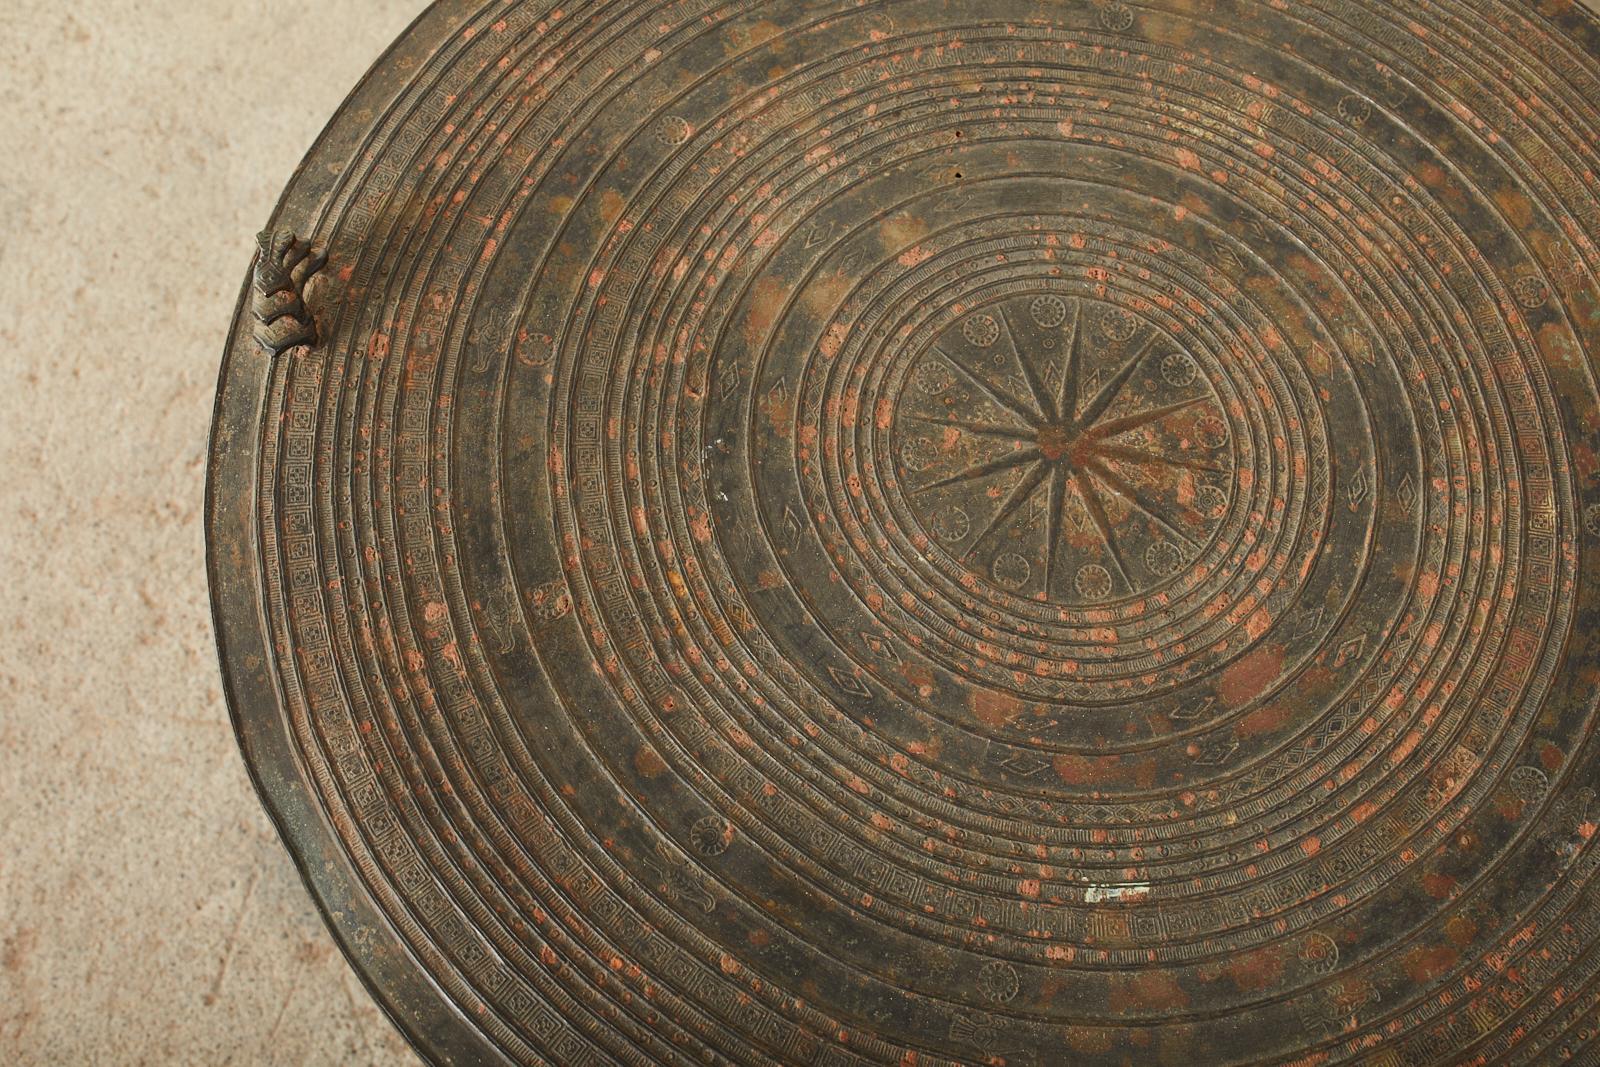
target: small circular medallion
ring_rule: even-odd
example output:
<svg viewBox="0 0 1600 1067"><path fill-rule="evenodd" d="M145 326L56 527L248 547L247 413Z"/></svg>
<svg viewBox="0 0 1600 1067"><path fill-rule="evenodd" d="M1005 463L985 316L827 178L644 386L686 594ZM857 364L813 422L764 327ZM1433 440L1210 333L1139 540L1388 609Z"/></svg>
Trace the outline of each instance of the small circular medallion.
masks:
<svg viewBox="0 0 1600 1067"><path fill-rule="evenodd" d="M1111 594L1113 585L1110 573L1106 568L1098 564L1089 564L1079 568L1074 579L1075 588L1084 599L1091 601L1103 600Z"/></svg>
<svg viewBox="0 0 1600 1067"><path fill-rule="evenodd" d="M1058 297L1046 295L1035 298L1029 305L1029 313L1034 322L1042 328L1051 329L1062 325L1067 316L1067 306L1065 301Z"/></svg>
<svg viewBox="0 0 1600 1067"><path fill-rule="evenodd" d="M991 315L981 314L969 317L963 325L963 334L970 343L979 348L988 348L996 342L1000 335L1000 328L996 319Z"/></svg>

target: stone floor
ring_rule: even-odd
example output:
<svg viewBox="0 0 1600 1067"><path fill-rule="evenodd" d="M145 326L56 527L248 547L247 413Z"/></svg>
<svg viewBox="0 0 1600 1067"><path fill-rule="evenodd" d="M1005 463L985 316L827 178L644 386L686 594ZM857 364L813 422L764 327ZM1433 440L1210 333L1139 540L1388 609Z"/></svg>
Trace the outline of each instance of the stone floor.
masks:
<svg viewBox="0 0 1600 1067"><path fill-rule="evenodd" d="M203 565L202 482L220 347L259 230L298 160L359 75L421 8L420 0L330 0L290 5L270 0L80 0L0 0L0 212L0 626L0 1064L393 1064L417 1062L342 961L253 794L236 750L217 678Z"/></svg>
<svg viewBox="0 0 1600 1067"><path fill-rule="evenodd" d="M417 1062L339 956L254 796L235 748L218 684L203 567L202 494L207 433L221 342L258 230L303 151L366 66L421 8L420 0L327 0L291 6L266 0L78 0L0 0L0 142L10 157L0 170L0 568L0 1064L400 1064Z"/></svg>

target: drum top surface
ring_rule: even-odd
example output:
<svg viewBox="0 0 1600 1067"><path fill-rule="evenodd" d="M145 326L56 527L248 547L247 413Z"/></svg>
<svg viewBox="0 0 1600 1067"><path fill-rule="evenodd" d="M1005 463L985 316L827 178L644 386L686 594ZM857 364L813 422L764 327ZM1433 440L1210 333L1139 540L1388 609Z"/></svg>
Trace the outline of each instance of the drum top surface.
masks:
<svg viewBox="0 0 1600 1067"><path fill-rule="evenodd" d="M211 462L211 570L224 668L243 748L266 801L351 958L400 1026L435 1061L582 1064L1545 1064L1600 1056L1600 764L1593 735L1600 678L1600 411L1593 355L1600 340L1600 21L1563 2L1323 0L446 3L434 5L359 86L291 183L274 224L328 251L320 274L302 245L265 241L223 368Z"/></svg>

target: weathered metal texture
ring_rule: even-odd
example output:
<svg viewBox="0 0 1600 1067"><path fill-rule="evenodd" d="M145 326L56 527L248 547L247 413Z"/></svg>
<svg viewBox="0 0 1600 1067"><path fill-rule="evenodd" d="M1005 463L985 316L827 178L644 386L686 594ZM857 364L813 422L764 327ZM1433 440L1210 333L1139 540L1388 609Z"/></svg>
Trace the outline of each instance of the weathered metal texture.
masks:
<svg viewBox="0 0 1600 1067"><path fill-rule="evenodd" d="M436 1062L863 1064L1600 1063L1600 894L1595 716L1600 679L1600 414L1593 358L1600 340L1600 21L1563 2L1329 0L448 2L432 7L357 90L289 187L236 322L220 388L210 495L211 566L222 655L242 743L265 799L351 957L400 1026Z"/></svg>

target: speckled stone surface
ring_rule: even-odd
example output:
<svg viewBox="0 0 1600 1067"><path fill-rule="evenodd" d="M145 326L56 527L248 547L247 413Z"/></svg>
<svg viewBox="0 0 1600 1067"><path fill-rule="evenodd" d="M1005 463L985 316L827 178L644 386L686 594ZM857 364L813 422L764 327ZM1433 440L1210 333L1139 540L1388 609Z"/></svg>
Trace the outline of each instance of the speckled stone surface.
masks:
<svg viewBox="0 0 1600 1067"><path fill-rule="evenodd" d="M115 0L70 5L12 0L0 5L0 138L9 156L0 179L0 517L0 1049L0 1064L396 1064L417 1062L339 955L249 784L222 701L207 600L201 515L205 449L222 343L257 231L305 150L356 80L422 6L413 0L332 0L292 8L259 0L182 0L154 5ZM263 42L285 32L293 47L270 53Z"/></svg>

